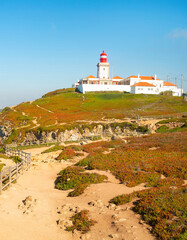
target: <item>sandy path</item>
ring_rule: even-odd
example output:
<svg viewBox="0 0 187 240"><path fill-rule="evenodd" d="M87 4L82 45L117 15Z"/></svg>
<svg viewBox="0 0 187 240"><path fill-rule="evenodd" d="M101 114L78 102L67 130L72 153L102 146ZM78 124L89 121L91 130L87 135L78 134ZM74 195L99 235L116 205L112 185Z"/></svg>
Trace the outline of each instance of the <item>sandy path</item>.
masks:
<svg viewBox="0 0 187 240"><path fill-rule="evenodd" d="M0 236L1 240L54 240L64 240L81 239L90 239L95 240L102 239L104 240L113 238L118 239L132 240L139 239L150 240L154 239L148 230L146 225L142 225L139 223L140 217L132 212L130 205L125 205L117 209L107 208L108 202L111 198L119 194L132 192L134 190L139 190L144 188L144 186L140 185L135 188L129 188L118 182L109 172L99 171L95 171L108 176L108 180L104 183L92 185L85 190L85 193L78 197L72 198L68 198L66 194L70 191L61 191L54 188L54 182L59 171L69 165L71 163L45 163L34 161L28 172L24 173L12 187L5 191L0 197L0 227L1 231ZM78 233L73 234L60 229L55 222L65 215L67 219L71 216L69 211L63 211L59 214L56 209L64 205L68 205L76 207L77 205L82 210L87 208L90 212L90 217L98 222L92 227L90 232L82 236ZM23 210L17 208L27 196L32 196L33 199L37 199L37 202L34 204L33 211L27 215L23 214ZM32 151L32 154L36 156L46 148L27 150L28 151ZM94 200L100 200L100 205L90 206L87 204Z"/></svg>

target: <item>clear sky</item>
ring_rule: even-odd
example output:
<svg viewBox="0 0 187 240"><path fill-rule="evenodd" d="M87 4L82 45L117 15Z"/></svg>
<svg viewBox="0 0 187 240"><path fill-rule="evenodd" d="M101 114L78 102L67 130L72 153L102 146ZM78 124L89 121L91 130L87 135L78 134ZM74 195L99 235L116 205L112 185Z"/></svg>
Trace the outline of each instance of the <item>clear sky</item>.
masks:
<svg viewBox="0 0 187 240"><path fill-rule="evenodd" d="M34 100L46 92L62 88L69 87L79 79L91 74L96 76L96 65L99 60L99 55L103 49L108 55L108 60L111 65L111 74L126 77L139 74L144 75L152 75L156 74L160 78L166 80L168 75L170 76L170 81L174 83L176 78L179 85L181 72L184 76L184 90L187 91L187 0L0 0L0 108L17 104L24 101Z"/></svg>

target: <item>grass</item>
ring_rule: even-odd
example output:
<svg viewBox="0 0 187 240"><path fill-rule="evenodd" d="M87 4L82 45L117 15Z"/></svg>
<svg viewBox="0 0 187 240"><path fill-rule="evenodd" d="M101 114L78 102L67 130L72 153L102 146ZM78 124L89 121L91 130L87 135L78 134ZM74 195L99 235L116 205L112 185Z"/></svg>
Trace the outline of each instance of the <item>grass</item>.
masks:
<svg viewBox="0 0 187 240"><path fill-rule="evenodd" d="M16 147L16 149L23 150L37 148L47 147L52 145L55 143L45 143L47 144L42 144L36 145L38 144L24 146L20 146Z"/></svg>
<svg viewBox="0 0 187 240"><path fill-rule="evenodd" d="M46 94L45 97L38 99L32 103L28 102L20 104L15 107L16 112L9 108L1 112L1 122L8 121L13 125L17 127L26 125L27 124L32 124L32 121L36 116L41 126L54 125L57 119L59 123L71 123L80 120L100 120L104 117L109 118L118 118L142 116L156 116L165 115L165 116L173 114L183 113L187 111L187 107L181 97L177 97L156 95L141 95L118 93L90 93L84 94L84 100L82 94L73 92L70 90L63 90L58 90L54 92ZM36 107L38 105L45 109L43 109ZM24 117L21 112L26 112ZM45 110L46 109L51 111L51 113Z"/></svg>
<svg viewBox="0 0 187 240"><path fill-rule="evenodd" d="M42 152L42 154L47 153L54 152L60 150L61 150L65 147L59 145L55 145L55 146L49 148Z"/></svg>
<svg viewBox="0 0 187 240"><path fill-rule="evenodd" d="M8 159L8 158L5 154L1 153L0 154L0 158Z"/></svg>
<svg viewBox="0 0 187 240"><path fill-rule="evenodd" d="M5 164L1 163L0 164L0 173Z"/></svg>
<svg viewBox="0 0 187 240"><path fill-rule="evenodd" d="M59 176L56 182L56 188L62 190L66 190L73 189L75 190L71 192L67 195L70 197L73 197L78 196L84 192L85 188L91 184L94 184L102 182L106 179L107 179L107 177L103 175L95 174L84 173L85 170L83 168L74 166L75 167L68 167L60 172L59 175Z"/></svg>
<svg viewBox="0 0 187 240"><path fill-rule="evenodd" d="M14 129L10 137L6 140L6 144L13 143L11 141L22 142L26 133L30 131L34 132L51 131L63 131L77 127L80 132L84 130L83 127L84 123L80 128L76 121L99 121L104 119L102 118L111 119L122 119L128 117L132 118L141 117L157 117L180 116L187 112L187 104L183 101L182 97L178 97L157 95L146 95L114 92L102 93L89 93L85 94L77 93L72 89L61 89L48 93L41 98L31 103L27 102L22 103L13 108L17 111L14 111L10 108L5 108L0 114L0 124L3 125L8 121ZM37 119L37 123L40 124L40 128L31 129L36 125L32 123L34 119ZM138 129L141 131L147 129ZM88 123L85 127L89 127ZM91 127L94 127L92 123ZM15 129L22 127L21 129ZM23 111L25 115L22 114ZM59 124L63 123L63 125Z"/></svg>
<svg viewBox="0 0 187 240"><path fill-rule="evenodd" d="M183 126L179 127L169 128L168 126L164 125L160 126L156 131L157 133L161 133L174 132L183 132L187 131L187 126L186 122Z"/></svg>
<svg viewBox="0 0 187 240"><path fill-rule="evenodd" d="M13 156L11 157L15 163L19 163L23 161L22 160L19 156Z"/></svg>
<svg viewBox="0 0 187 240"><path fill-rule="evenodd" d="M88 233L86 232L90 231L91 226L92 226L97 222L91 219L90 220L88 216L87 216L89 212L88 210L84 210L80 211L81 212L75 214L75 215L71 217L71 219L73 223L73 225L69 227L66 228L67 231L71 231L73 232L75 230L81 231L81 233Z"/></svg>

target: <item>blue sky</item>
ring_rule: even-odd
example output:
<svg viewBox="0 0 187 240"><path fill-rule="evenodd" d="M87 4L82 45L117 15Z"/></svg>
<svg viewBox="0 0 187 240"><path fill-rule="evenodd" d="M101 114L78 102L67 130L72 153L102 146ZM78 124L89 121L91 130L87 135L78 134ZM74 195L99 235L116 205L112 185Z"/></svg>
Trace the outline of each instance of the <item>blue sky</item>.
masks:
<svg viewBox="0 0 187 240"><path fill-rule="evenodd" d="M90 0L0 0L0 108L7 106L14 105L24 101L34 100L46 92L61 88L70 87L76 81L81 78L91 74L96 76L96 65L99 60L99 55L103 49L108 55L108 60L111 65L111 74L123 77L127 77L134 74L149 75L157 74L159 78L166 80L168 75L170 76L170 81L174 83L175 76L179 85L181 72L184 76L184 90L187 91L187 0L181 0Z"/></svg>

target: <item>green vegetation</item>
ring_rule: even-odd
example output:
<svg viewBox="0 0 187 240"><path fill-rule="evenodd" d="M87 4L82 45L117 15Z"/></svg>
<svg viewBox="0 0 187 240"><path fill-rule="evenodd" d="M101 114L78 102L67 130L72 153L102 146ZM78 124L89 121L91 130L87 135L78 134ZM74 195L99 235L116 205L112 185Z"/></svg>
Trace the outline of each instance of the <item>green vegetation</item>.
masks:
<svg viewBox="0 0 187 240"><path fill-rule="evenodd" d="M8 158L4 153L0 153L0 158L8 159Z"/></svg>
<svg viewBox="0 0 187 240"><path fill-rule="evenodd" d="M64 160L71 159L76 156L83 156L83 153L76 153L72 147L70 146L67 147L63 149L63 151L58 155L60 156L57 156L56 160Z"/></svg>
<svg viewBox="0 0 187 240"><path fill-rule="evenodd" d="M75 189L75 190L69 193L68 196L74 197L79 195L83 193L85 189L88 185L93 184L99 183L104 181L104 180L108 178L105 176L93 173L94 174L84 173L85 170L83 168L74 166L75 167L68 167L60 172L56 184L56 188L62 190Z"/></svg>
<svg viewBox="0 0 187 240"><path fill-rule="evenodd" d="M138 197L140 199L134 202L134 209L137 213L141 214L146 223L151 225L153 228L153 233L160 239L185 239L187 229L186 225L187 203L187 187L181 187L173 189L165 186L158 188L154 188L137 192L133 192L132 194L124 194L120 196L114 198L109 202L119 205L127 203Z"/></svg>
<svg viewBox="0 0 187 240"><path fill-rule="evenodd" d="M68 196L78 196L83 193L85 189L90 183L90 176L84 176L85 172L85 168L88 170L94 169L103 170L108 170L123 183L130 187L136 186L140 183L144 183L147 188L145 190L117 196L109 201L115 204L120 205L133 201L134 209L137 213L141 214L146 223L150 224L153 228L152 232L156 235L157 238L166 240L173 239L185 239L186 235L186 230L185 219L187 212L187 199L186 195L187 191L184 181L187 177L187 157L186 153L187 149L186 143L187 137L187 132L174 132L161 134L147 135L140 137L132 137L127 139L128 143L119 140L107 142L102 141L84 145L80 148L84 151L90 154L87 157L77 163L76 166L67 168L61 172L60 182L56 181L60 189L74 189ZM108 150L108 154L102 154ZM112 149L111 153L108 149Z"/></svg>
<svg viewBox="0 0 187 240"><path fill-rule="evenodd" d="M13 142L13 140L17 139L19 135L19 130L17 130L13 129L11 135L9 137L5 142L5 144L9 144Z"/></svg>
<svg viewBox="0 0 187 240"><path fill-rule="evenodd" d="M14 109L6 108L0 113L0 124L3 125L8 121L14 129L10 137L6 141L5 145L11 143L14 141L19 142L23 141L26 133L32 130L33 132L40 133L44 131L56 131L57 133L72 129L76 127L81 133L85 128L93 129L95 125L93 124L85 124L85 121L99 121L104 119L122 119L126 117L134 118L138 117L157 117L180 116L186 112L187 112L187 104L183 101L182 97L165 96L157 95L148 95L113 92L103 93L90 93L84 94L74 92L74 89L61 89L46 94L41 98L33 102L25 102L18 105ZM138 132L146 133L147 129L144 127L139 127L135 127ZM36 128L32 128L37 125L32 121L36 119L40 127ZM85 120L81 125L77 124L77 121L81 122L81 120ZM133 124L129 125L129 129L134 128ZM25 115L21 114L24 112Z"/></svg>
<svg viewBox="0 0 187 240"><path fill-rule="evenodd" d="M55 143L48 143L44 144L40 144L38 145L36 144L32 145L20 146L16 147L16 149L23 150L35 148L39 148L46 147L53 145Z"/></svg>
<svg viewBox="0 0 187 240"><path fill-rule="evenodd" d="M186 123L187 119L187 116L183 116L182 118L171 118L157 122L157 124L161 124L172 123L181 122Z"/></svg>
<svg viewBox="0 0 187 240"><path fill-rule="evenodd" d="M42 98L50 97L54 95L65 93L75 92L75 89L73 88L65 88L63 89L59 89L48 93L42 96Z"/></svg>
<svg viewBox="0 0 187 240"><path fill-rule="evenodd" d="M4 109L1 113L1 122L8 121L16 127L30 123L33 127L32 120L36 117L41 127L45 127L48 125L55 125L56 120L60 123L68 123L73 124L78 120L101 120L103 117L108 118L116 118L120 119L126 117L131 117L136 118L137 115L142 116L167 116L173 114L183 113L187 111L187 106L181 97L154 95L144 95L117 93L90 93L84 94L84 99L82 94L73 92L73 89L65 89L52 92L45 95L41 98L31 103L27 102L20 104L14 108L16 112L9 108ZM37 105L38 105L44 109L38 108ZM25 116L21 115L24 111ZM50 110L51 112L46 111L45 109Z"/></svg>
<svg viewBox="0 0 187 240"><path fill-rule="evenodd" d="M23 161L22 160L19 156L13 156L11 157L15 163L19 163Z"/></svg>
<svg viewBox="0 0 187 240"><path fill-rule="evenodd" d="M0 173L1 171L4 166L4 164L0 163Z"/></svg>
<svg viewBox="0 0 187 240"><path fill-rule="evenodd" d="M60 150L61 150L65 147L58 145L56 145L52 147L47 149L46 150L42 152L42 154L47 153L54 152Z"/></svg>
<svg viewBox="0 0 187 240"><path fill-rule="evenodd" d="M187 131L187 124L186 122L183 126L179 127L169 128L168 126L164 125L160 126L156 131L157 133L161 133L174 132L180 132Z"/></svg>
<svg viewBox="0 0 187 240"><path fill-rule="evenodd" d="M75 215L71 217L71 219L73 223L73 225L69 227L66 228L67 231L71 231L73 232L75 230L82 231L80 232L85 233L89 231L91 226L92 226L97 222L93 220L88 218L88 216L87 216L89 212L88 210L83 210L81 211L80 212L75 214Z"/></svg>
<svg viewBox="0 0 187 240"><path fill-rule="evenodd" d="M4 148L0 148L0 153L5 153L5 149Z"/></svg>

